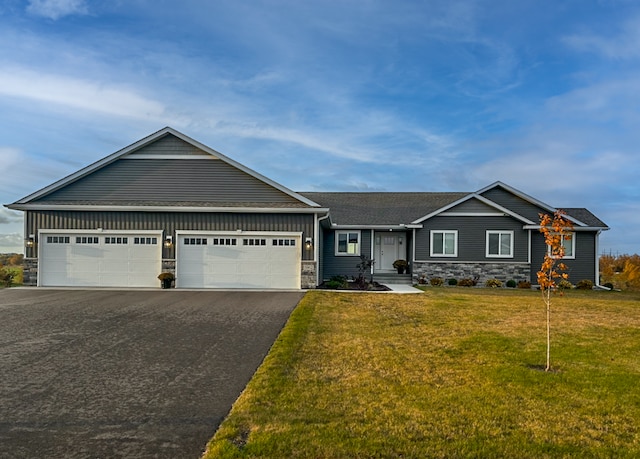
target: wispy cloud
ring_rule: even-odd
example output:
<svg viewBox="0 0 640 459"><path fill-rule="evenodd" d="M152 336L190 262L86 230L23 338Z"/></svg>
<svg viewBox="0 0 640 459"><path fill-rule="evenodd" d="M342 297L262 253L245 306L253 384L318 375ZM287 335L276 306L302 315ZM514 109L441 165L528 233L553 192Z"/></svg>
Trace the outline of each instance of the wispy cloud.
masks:
<svg viewBox="0 0 640 459"><path fill-rule="evenodd" d="M617 33L606 35L599 28L597 33L590 31L585 31L564 37L565 44L577 50L583 52L599 54L608 58L624 60L631 59L636 59L640 57L640 15L629 19L623 23Z"/></svg>
<svg viewBox="0 0 640 459"><path fill-rule="evenodd" d="M49 18L53 20L57 20L63 17L71 15L81 15L88 14L88 9L85 0L30 0L26 10L31 14L32 14Z"/></svg>
<svg viewBox="0 0 640 459"><path fill-rule="evenodd" d="M49 103L103 114L136 119L155 119L162 118L165 108L160 102L148 98L127 87L70 77L43 73L21 68L5 68L0 71L0 94L11 97L28 99L45 103Z"/></svg>

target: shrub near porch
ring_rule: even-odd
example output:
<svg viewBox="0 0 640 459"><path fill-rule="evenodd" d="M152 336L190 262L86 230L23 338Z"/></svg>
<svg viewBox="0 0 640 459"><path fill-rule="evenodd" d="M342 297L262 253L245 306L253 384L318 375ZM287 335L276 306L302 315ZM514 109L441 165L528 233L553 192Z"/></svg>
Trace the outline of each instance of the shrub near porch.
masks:
<svg viewBox="0 0 640 459"><path fill-rule="evenodd" d="M545 358L545 314L539 292L515 290L473 289L431 289L423 295L346 294L310 291L294 313L266 359L210 443L207 458L260 457L264 458L475 457L640 457L640 360L640 319L638 297L608 292L574 292L555 299L552 344L552 374L541 371Z"/></svg>

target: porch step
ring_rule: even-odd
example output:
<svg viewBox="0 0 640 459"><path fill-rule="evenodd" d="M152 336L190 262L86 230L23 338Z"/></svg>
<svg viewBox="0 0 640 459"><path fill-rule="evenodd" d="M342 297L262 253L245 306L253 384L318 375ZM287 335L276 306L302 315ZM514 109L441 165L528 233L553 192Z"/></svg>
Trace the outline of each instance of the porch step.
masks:
<svg viewBox="0 0 640 459"><path fill-rule="evenodd" d="M383 284L396 284L413 285L411 274L384 273L375 273L373 277L374 281Z"/></svg>

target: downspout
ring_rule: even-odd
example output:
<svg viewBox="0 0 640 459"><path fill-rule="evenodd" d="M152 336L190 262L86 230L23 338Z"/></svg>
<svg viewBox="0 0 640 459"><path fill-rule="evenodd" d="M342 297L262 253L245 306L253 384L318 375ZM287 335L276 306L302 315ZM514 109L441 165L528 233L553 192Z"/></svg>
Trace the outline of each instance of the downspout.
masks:
<svg viewBox="0 0 640 459"><path fill-rule="evenodd" d="M600 284L599 258L599 237L602 230L598 230L595 237L595 285L599 288L609 290L608 288L601 285Z"/></svg>

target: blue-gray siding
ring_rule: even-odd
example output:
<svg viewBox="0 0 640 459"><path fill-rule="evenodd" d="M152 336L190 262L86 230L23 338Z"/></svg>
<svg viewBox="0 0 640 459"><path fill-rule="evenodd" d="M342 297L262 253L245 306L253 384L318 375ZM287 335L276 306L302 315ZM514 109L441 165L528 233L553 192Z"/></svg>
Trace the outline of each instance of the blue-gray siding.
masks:
<svg viewBox="0 0 640 459"><path fill-rule="evenodd" d="M214 159L120 159L107 166L39 199L34 202L69 203L81 203L134 204L142 202L155 203L220 203L234 203L239 206L248 203L275 203L286 206L304 207L305 205L291 196L220 160Z"/></svg>
<svg viewBox="0 0 640 459"><path fill-rule="evenodd" d="M350 277L357 277L359 272L356 266L361 262L360 256L335 256L335 231L331 230L325 230L324 236L323 255L323 269L321 273L323 279L328 279L334 276L340 275ZM360 254L371 258L372 230L361 230Z"/></svg>
<svg viewBox="0 0 640 459"><path fill-rule="evenodd" d="M563 259L562 262L568 266L569 281L574 284L584 279L588 279L595 283L599 282L595 271L596 249L596 232L576 232L574 235L576 239L575 244L575 259ZM543 261L544 255L547 249L542 234L537 231L533 231L532 238L532 277L531 282L537 284L537 278L536 273L540 268Z"/></svg>
<svg viewBox="0 0 640 459"><path fill-rule="evenodd" d="M421 261L454 261L477 262L483 261L500 262L528 262L528 231L522 229L522 223L510 217L485 217L471 216L465 217L443 216L436 216L424 222L424 228L416 231L416 260ZM514 232L514 258L486 258L486 230L505 230ZM430 230L458 230L458 254L457 258L445 257L430 257Z"/></svg>
<svg viewBox="0 0 640 459"><path fill-rule="evenodd" d="M499 212L495 208L488 205L477 199L473 198L455 206L448 210L448 212L463 212L486 213L495 213Z"/></svg>
<svg viewBox="0 0 640 459"><path fill-rule="evenodd" d="M93 212L71 211L26 211L27 234L37 235L39 229L92 229L102 228L106 230L163 230L166 236L175 236L175 230L230 231L241 229L245 231L268 231L303 232L302 238L313 237L314 225L314 214L262 214L228 213L130 212L120 212L98 211ZM301 249L303 260L313 260L313 251ZM174 258L174 247L163 253L164 258ZM28 253L27 256L35 256L35 253Z"/></svg>
<svg viewBox="0 0 640 459"><path fill-rule="evenodd" d="M489 190L482 194L483 196L500 205L528 219L534 223L539 223L540 219L538 214L543 213L549 213L549 212L501 188L497 187Z"/></svg>

